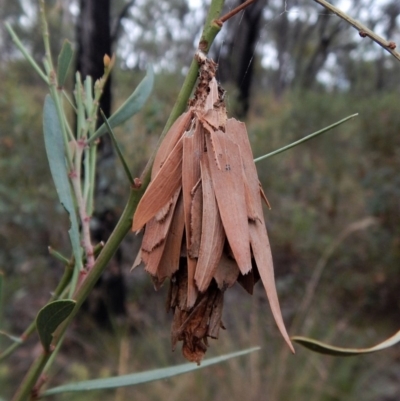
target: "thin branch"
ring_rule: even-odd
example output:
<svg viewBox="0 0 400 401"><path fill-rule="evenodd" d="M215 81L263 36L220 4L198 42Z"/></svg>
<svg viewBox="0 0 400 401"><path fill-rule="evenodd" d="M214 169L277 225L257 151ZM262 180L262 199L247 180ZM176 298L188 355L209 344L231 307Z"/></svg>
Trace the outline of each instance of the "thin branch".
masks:
<svg viewBox="0 0 400 401"><path fill-rule="evenodd" d="M116 44L115 43L118 38L121 27L121 23L124 18L126 18L128 12L130 8L134 5L135 1L136 0L132 0L125 4L125 5L121 10L116 18L113 29L111 35L111 40L112 44Z"/></svg>
<svg viewBox="0 0 400 401"><path fill-rule="evenodd" d="M231 18L238 13L257 0L247 0L246 2L240 5L226 14L218 20L222 23L226 22L227 20Z"/></svg>
<svg viewBox="0 0 400 401"><path fill-rule="evenodd" d="M386 40L378 35L361 23L348 16L348 15L332 5L328 2L324 0L313 0L335 14L344 20L357 29L361 37L369 37L378 44L393 55L396 59L400 61L400 53L394 49L396 49L396 42Z"/></svg>

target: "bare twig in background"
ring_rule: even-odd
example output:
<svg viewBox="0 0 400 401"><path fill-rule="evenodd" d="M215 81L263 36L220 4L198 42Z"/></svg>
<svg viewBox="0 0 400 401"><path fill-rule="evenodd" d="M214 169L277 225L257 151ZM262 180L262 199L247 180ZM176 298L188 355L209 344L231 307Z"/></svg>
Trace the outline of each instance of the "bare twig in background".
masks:
<svg viewBox="0 0 400 401"><path fill-rule="evenodd" d="M239 6L232 10L228 13L221 17L218 21L222 23L226 22L228 20L251 4L255 2L257 0L247 0L247 1Z"/></svg>
<svg viewBox="0 0 400 401"><path fill-rule="evenodd" d="M396 49L396 42L386 40L369 29L366 26L350 17L345 13L332 5L328 2L324 0L313 0L335 14L347 22L351 25L358 30L361 37L369 37L378 44L393 55L396 59L400 61L400 53L394 49Z"/></svg>

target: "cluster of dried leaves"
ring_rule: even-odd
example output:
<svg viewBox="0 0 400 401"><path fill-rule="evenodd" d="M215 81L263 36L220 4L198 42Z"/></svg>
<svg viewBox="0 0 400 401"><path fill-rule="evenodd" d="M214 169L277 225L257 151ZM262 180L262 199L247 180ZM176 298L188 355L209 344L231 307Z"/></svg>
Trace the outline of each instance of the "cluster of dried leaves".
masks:
<svg viewBox="0 0 400 401"><path fill-rule="evenodd" d="M197 89L187 112L180 116L168 132L157 153L153 167L151 181L137 208L133 221L133 232L146 227L140 252L134 266L143 262L158 288L167 277L171 279L168 307L173 310L172 343L174 348L178 341L183 341L183 354L189 360L199 363L207 349L207 337L218 338L219 329L224 326L221 321L224 291L237 281L251 294L256 281L261 278L267 294L275 320L284 338L293 350L283 322L275 286L272 257L263 215L262 200L266 198L259 182L245 125L234 119L228 119L224 102L224 92L215 79L216 64L199 53L200 73Z"/></svg>

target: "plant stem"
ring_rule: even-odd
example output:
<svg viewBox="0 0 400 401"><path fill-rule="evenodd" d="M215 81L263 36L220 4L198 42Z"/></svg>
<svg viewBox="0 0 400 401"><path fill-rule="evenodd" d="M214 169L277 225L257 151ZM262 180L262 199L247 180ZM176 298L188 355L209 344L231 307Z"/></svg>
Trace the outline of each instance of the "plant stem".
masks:
<svg viewBox="0 0 400 401"><path fill-rule="evenodd" d="M59 283L53 293L48 302L51 302L59 298L65 289L69 284L71 280L74 264L74 260L73 256L69 262L65 266L64 273ZM4 360L23 344L35 330L36 326L36 321L32 321L31 323L20 336L21 342L16 342L12 344L0 354L0 361ZM54 257L56 251L53 250L51 253Z"/></svg>
<svg viewBox="0 0 400 401"><path fill-rule="evenodd" d="M147 185L150 179L150 172L158 149L169 129L176 120L187 108L187 103L196 83L199 69L199 64L194 56L190 67L176 101L160 137L155 150L150 157L140 178L142 185ZM217 23L218 18L224 4L224 0L213 0L211 3L204 27L198 47L200 50L207 54L216 36L222 28L222 23Z"/></svg>
<svg viewBox="0 0 400 401"><path fill-rule="evenodd" d="M131 228L133 214L140 199L144 192L143 187L139 190L132 190L128 201L124 211L117 225L95 263L92 270L87 274L86 278L76 292L75 298L76 302L76 306L69 316L58 328L54 334L53 346L56 347L61 340L68 326L84 301L101 275L110 259L114 254L122 240ZM51 354L45 355L41 354L38 358L32 365L29 370L19 388L12 401L24 401L29 394L35 383L40 376Z"/></svg>
<svg viewBox="0 0 400 401"><path fill-rule="evenodd" d="M133 215L139 201L145 190L143 187L137 190L132 188L131 193L124 211L116 227L102 250L91 271L87 275L75 294L74 299L76 302L75 308L65 321L60 326L54 335L55 343L57 343L57 339L65 330L69 323L73 318L97 281L100 277L108 263L116 251L125 236L131 228Z"/></svg>
<svg viewBox="0 0 400 401"><path fill-rule="evenodd" d="M73 187L77 203L78 210L81 222L82 228L81 227L82 238L81 236L82 245L85 251L86 261L86 267L88 271L93 267L94 261L93 246L91 242L90 225L90 216L88 216L86 209L86 202L82 194L81 173L82 157L85 145L85 141L81 138L77 143L77 148L75 152L74 162L75 166L74 172L71 177L72 187ZM70 289L74 292L74 287Z"/></svg>
<svg viewBox="0 0 400 401"><path fill-rule="evenodd" d="M91 144L88 152L89 166L89 176L88 195L86 199L87 205L87 212L90 217L93 213L94 205L95 180L96 172L97 148L97 141L96 143Z"/></svg>
<svg viewBox="0 0 400 401"><path fill-rule="evenodd" d="M342 11L335 7L327 1L323 0L313 0L335 14L347 22L351 25L358 30L361 37L369 37L378 44L393 55L396 59L400 61L400 53L395 50L396 46L395 42L385 40L385 39L378 35L361 23L355 20Z"/></svg>
<svg viewBox="0 0 400 401"><path fill-rule="evenodd" d="M48 63L49 66L52 71L54 70L52 58L51 51L48 27L45 14L45 4L44 0L40 0L40 16L42 27L42 34L44 43L45 51L45 58L47 59Z"/></svg>
<svg viewBox="0 0 400 401"><path fill-rule="evenodd" d="M52 353L45 353L43 352L36 360L31 367L31 368L27 373L22 383L17 392L12 399L12 401L22 401L27 400L32 391L46 364Z"/></svg>

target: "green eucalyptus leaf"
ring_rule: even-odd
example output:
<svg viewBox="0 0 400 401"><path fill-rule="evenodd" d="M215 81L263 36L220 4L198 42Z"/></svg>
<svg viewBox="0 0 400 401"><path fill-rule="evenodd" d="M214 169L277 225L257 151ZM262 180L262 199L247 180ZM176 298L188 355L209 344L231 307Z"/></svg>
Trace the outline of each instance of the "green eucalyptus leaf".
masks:
<svg viewBox="0 0 400 401"><path fill-rule="evenodd" d="M59 198L60 202L65 208L69 215L71 226L69 233L74 255L76 260L81 260L81 251L79 233L79 227L73 200L65 160L64 143L55 104L51 97L47 94L45 101L43 122L45 146L51 173Z"/></svg>
<svg viewBox="0 0 400 401"><path fill-rule="evenodd" d="M400 330L396 334L379 344L375 346L368 348L348 348L336 347L310 338L298 336L291 337L291 340L315 352L335 356L353 356L370 353L376 352L385 349L394 345L400 342Z"/></svg>
<svg viewBox="0 0 400 401"><path fill-rule="evenodd" d="M57 82L59 86L59 87L63 87L64 85L67 74L73 57L73 51L71 43L67 40L65 40L62 47L61 51L58 57L57 74Z"/></svg>
<svg viewBox="0 0 400 401"><path fill-rule="evenodd" d="M46 391L41 395L42 397L65 392L72 392L98 390L116 388L126 386L130 386L153 381L164 379L199 369L237 357L253 352L260 349L259 347L255 347L249 349L217 357L204 360L200 366L190 363L164 368L138 373L108 378L85 381L69 384L50 389Z"/></svg>
<svg viewBox="0 0 400 401"><path fill-rule="evenodd" d="M53 336L54 332L57 328L71 313L76 303L74 300L58 300L50 303L44 306L39 312L36 319L36 326L39 336L41 342L45 350L45 351L49 351Z"/></svg>
<svg viewBox="0 0 400 401"><path fill-rule="evenodd" d="M108 119L109 125L113 128L121 124L140 111L147 100L151 92L153 86L154 80L154 73L151 65L149 65L146 75L140 83L135 90L128 98L112 116ZM103 123L90 139L90 143L91 142L107 132L107 126Z"/></svg>

